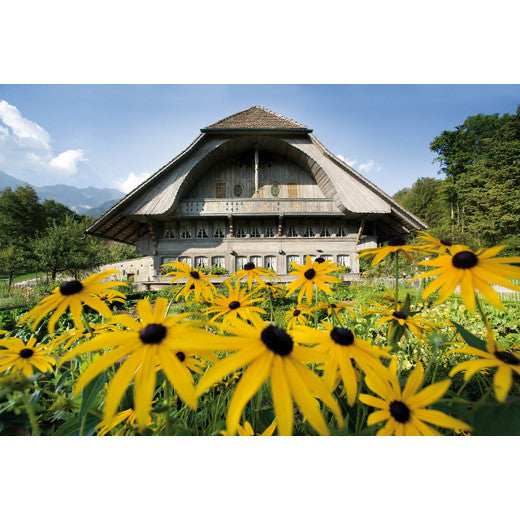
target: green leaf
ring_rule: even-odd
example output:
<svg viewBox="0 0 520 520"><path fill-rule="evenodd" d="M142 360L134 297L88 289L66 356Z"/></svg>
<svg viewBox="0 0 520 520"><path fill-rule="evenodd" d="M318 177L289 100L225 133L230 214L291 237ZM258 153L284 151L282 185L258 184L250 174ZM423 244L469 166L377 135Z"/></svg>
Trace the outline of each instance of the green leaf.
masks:
<svg viewBox="0 0 520 520"><path fill-rule="evenodd" d="M101 374L91 381L86 385L82 392L82 399L78 417L80 421L90 407L95 398L99 392L104 386L106 382L106 373L102 372Z"/></svg>
<svg viewBox="0 0 520 520"><path fill-rule="evenodd" d="M486 346L486 342L474 335L459 324L453 321L451 322L456 328L458 332L462 337L465 342L470 346L487 352Z"/></svg>
<svg viewBox="0 0 520 520"><path fill-rule="evenodd" d="M514 435L520 435L520 408L518 398L505 403L491 403L491 398L488 399L490 406L482 406L475 412L473 420L474 429L473 435L495 436Z"/></svg>
<svg viewBox="0 0 520 520"><path fill-rule="evenodd" d="M52 435L57 436L78 436L81 426L81 420L78 420L77 417L72 417L59 427L60 428ZM95 427L100 423L100 419L91 415L87 415L83 434L86 436L91 436L94 432Z"/></svg>

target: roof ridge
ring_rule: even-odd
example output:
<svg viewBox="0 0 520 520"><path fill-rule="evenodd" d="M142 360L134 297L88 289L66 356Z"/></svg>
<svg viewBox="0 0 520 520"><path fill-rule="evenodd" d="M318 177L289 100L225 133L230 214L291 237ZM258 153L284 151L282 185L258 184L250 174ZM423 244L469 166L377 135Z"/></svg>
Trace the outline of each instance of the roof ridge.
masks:
<svg viewBox="0 0 520 520"><path fill-rule="evenodd" d="M294 120L259 105L255 105L226 117L200 130L203 131L223 129L227 130L234 129L266 129L302 130L309 131L308 127Z"/></svg>

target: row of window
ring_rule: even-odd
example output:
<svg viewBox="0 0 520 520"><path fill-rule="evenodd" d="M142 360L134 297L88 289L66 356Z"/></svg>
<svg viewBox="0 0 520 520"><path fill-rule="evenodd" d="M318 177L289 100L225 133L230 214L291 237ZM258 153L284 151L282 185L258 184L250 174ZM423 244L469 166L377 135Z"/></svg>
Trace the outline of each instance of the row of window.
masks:
<svg viewBox="0 0 520 520"><path fill-rule="evenodd" d="M176 260L187 263L191 267L208 267L213 266L226 268L226 256L214 256L210 257L202 256L181 256L177 257L163 257L162 263L172 262ZM239 270L243 268L246 263L252 262L258 267L270 268L275 271L277 270L277 257L273 255L259 256L261 255L253 255L251 256L236 256L232 269ZM349 255L321 255L325 260L336 261L340 266L351 267L351 260ZM307 255L287 255L286 260L286 266L288 271L292 269L291 262L301 264L305 263ZM318 255L309 255L313 261Z"/></svg>
<svg viewBox="0 0 520 520"><path fill-rule="evenodd" d="M348 233L346 226L340 224L334 227L326 224L318 225L311 225L311 224L300 226L290 224L285 227L285 232L287 237L347 237ZM195 227L188 223L181 223L178 232L178 237L182 239L199 238L224 238L228 231L228 225L222 222L213 223L211 227L207 222L197 222ZM263 237L270 238L277 236L277 230L274 224L260 225L246 225L239 223L234 226L234 236L237 238L259 238ZM168 239L173 239L177 238L177 231L175 227L169 227L164 230L163 238Z"/></svg>
<svg viewBox="0 0 520 520"><path fill-rule="evenodd" d="M255 185L254 181L238 180L240 181L220 181L214 183L214 198L229 198L233 197L237 198L252 197L255 192ZM263 180L259 184L259 198L299 198L299 186L297 181L286 181L282 184L278 182L273 182L269 183Z"/></svg>

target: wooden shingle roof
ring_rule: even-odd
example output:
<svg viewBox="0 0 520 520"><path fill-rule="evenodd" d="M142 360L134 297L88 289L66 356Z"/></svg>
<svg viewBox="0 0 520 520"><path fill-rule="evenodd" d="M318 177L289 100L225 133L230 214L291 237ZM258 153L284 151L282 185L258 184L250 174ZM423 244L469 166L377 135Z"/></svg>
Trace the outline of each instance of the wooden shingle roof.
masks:
<svg viewBox="0 0 520 520"><path fill-rule="evenodd" d="M250 108L227 117L200 130L203 132L249 130L291 131L302 131L307 133L313 131L304 125L257 105Z"/></svg>

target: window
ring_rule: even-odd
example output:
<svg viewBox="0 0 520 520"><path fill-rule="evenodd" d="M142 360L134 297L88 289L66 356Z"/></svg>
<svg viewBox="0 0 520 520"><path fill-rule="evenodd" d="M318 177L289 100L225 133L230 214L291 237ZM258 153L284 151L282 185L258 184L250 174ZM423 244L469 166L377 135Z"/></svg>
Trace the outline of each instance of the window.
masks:
<svg viewBox="0 0 520 520"><path fill-rule="evenodd" d="M288 273L294 270L294 268L291 264L291 262L293 262L299 264L300 262L300 257L296 255L287 255L287 271Z"/></svg>
<svg viewBox="0 0 520 520"><path fill-rule="evenodd" d="M340 266L347 267L351 267L350 262L350 256L348 255L338 255L337 257L337 261Z"/></svg>
<svg viewBox="0 0 520 520"><path fill-rule="evenodd" d="M332 262L333 260L333 256L331 255L322 255L324 254L320 255L324 260Z"/></svg>
<svg viewBox="0 0 520 520"><path fill-rule="evenodd" d="M214 224L213 231L213 237L216 238L224 238L225 236L225 228L224 223L220 222L218 222Z"/></svg>
<svg viewBox="0 0 520 520"><path fill-rule="evenodd" d="M164 239L174 239L176 235L175 232L175 228L170 228L172 227L165 229L164 234Z"/></svg>
<svg viewBox="0 0 520 520"><path fill-rule="evenodd" d="M308 225L304 227L305 228L303 236L306 237L312 237L314 236L314 232L312 228L312 226Z"/></svg>
<svg viewBox="0 0 520 520"><path fill-rule="evenodd" d="M197 223L197 232L196 237L199 238L208 238L208 227L207 223L201 222L203 223Z"/></svg>
<svg viewBox="0 0 520 520"><path fill-rule="evenodd" d="M287 229L287 236L290 237L297 237L298 235L298 234L294 226L293 225L289 225Z"/></svg>
<svg viewBox="0 0 520 520"><path fill-rule="evenodd" d="M243 269L244 266L247 262L247 257L243 256L237 256L235 262L235 270L239 271L237 270Z"/></svg>
<svg viewBox="0 0 520 520"><path fill-rule="evenodd" d="M274 226L269 226L268 224L265 229L265 237L275 237L276 235Z"/></svg>
<svg viewBox="0 0 520 520"><path fill-rule="evenodd" d="M271 196L275 198L280 196L281 191L281 187L279 183L277 182L275 182L271 187L270 192Z"/></svg>
<svg viewBox="0 0 520 520"><path fill-rule="evenodd" d="M336 236L339 237L345 237L347 236L347 232L345 226L341 224L339 225L338 226Z"/></svg>
<svg viewBox="0 0 520 520"><path fill-rule="evenodd" d="M181 228L180 237L182 239L187 239L191 238L191 226L188 224L182 224Z"/></svg>
<svg viewBox="0 0 520 520"><path fill-rule="evenodd" d="M196 257L195 258L195 267L198 268L203 267L207 267L208 265L208 258L203 256L198 256Z"/></svg>
<svg viewBox="0 0 520 520"><path fill-rule="evenodd" d="M163 257L162 260L162 264L171 263L175 261L177 261L177 257Z"/></svg>
<svg viewBox="0 0 520 520"><path fill-rule="evenodd" d="M242 197L244 194L244 188L243 184L239 183L238 183L233 186L233 196L236 197Z"/></svg>
<svg viewBox="0 0 520 520"><path fill-rule="evenodd" d="M235 236L238 238L245 238L246 236L246 232L244 226L237 226Z"/></svg>
<svg viewBox="0 0 520 520"><path fill-rule="evenodd" d="M259 230L257 226L252 226L250 236L254 238L260 238L260 234Z"/></svg>
<svg viewBox="0 0 520 520"><path fill-rule="evenodd" d="M187 256L180 256L178 260L181 262L187 263L190 267L191 269L192 265L192 258Z"/></svg>
<svg viewBox="0 0 520 520"><path fill-rule="evenodd" d="M276 256L269 255L264 257L264 267L270 269L271 269L276 272Z"/></svg>
<svg viewBox="0 0 520 520"><path fill-rule="evenodd" d="M298 196L298 182L296 181L288 181L287 184L287 197L290 198L297 198Z"/></svg>
<svg viewBox="0 0 520 520"><path fill-rule="evenodd" d="M256 267L262 267L262 257L260 256L252 256L251 255L250 260Z"/></svg>
<svg viewBox="0 0 520 520"><path fill-rule="evenodd" d="M322 225L320 231L320 236L323 237L330 237L331 235L331 233L328 226L326 225Z"/></svg>
<svg viewBox="0 0 520 520"><path fill-rule="evenodd" d="M226 198L227 193L226 192L226 182L216 182L215 185L215 198Z"/></svg>
<svg viewBox="0 0 520 520"><path fill-rule="evenodd" d="M221 267L225 268L225 257L223 256L214 256L216 257L212 257L212 262L211 260L212 266Z"/></svg>

